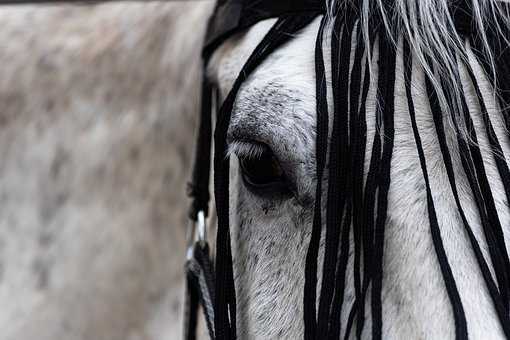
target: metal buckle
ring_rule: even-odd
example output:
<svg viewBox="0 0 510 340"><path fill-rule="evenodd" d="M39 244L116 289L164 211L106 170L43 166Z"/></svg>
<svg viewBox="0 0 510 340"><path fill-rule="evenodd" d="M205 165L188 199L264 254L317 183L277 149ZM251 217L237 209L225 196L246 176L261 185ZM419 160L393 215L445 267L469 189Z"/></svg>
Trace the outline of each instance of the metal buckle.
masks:
<svg viewBox="0 0 510 340"><path fill-rule="evenodd" d="M207 228L205 214L203 211L199 211L197 215L197 220L195 221L191 220L190 223L191 224L188 230L188 237L187 235L188 240L187 244L186 257L189 261L193 256L194 248L196 244L204 248L207 243Z"/></svg>

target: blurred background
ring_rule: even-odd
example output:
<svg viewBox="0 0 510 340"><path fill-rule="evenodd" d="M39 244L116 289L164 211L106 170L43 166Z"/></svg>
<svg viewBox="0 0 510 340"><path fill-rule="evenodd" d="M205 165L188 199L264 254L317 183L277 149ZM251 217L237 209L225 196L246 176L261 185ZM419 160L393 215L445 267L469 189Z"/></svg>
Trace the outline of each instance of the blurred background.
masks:
<svg viewBox="0 0 510 340"><path fill-rule="evenodd" d="M183 261L188 201L184 195L186 182L189 178L199 97L200 50L207 19L214 1L133 2L87 5L29 5L0 7L0 340L153 340L181 338L181 303L183 299Z"/></svg>

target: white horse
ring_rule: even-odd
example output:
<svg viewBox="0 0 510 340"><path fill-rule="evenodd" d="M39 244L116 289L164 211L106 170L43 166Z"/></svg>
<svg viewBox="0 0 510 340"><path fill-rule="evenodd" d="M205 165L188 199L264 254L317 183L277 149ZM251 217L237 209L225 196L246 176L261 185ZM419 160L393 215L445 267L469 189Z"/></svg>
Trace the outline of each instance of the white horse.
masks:
<svg viewBox="0 0 510 340"><path fill-rule="evenodd" d="M182 198L193 145L193 129L199 96L201 39L213 2L130 3L86 5L0 6L0 156L0 340L97 340L178 339L181 333L182 266L185 253L186 201Z"/></svg>
<svg viewBox="0 0 510 340"><path fill-rule="evenodd" d="M394 2L399 17L386 18L387 29L395 31L396 57L394 112L395 131L384 245L382 292L383 339L450 339L455 337L455 322L431 236L426 187L410 115L410 108L405 86L403 38L410 40L413 65L410 91L444 248L455 279L465 313L470 339L501 339L504 335L468 238L452 192L434 124L425 78L430 66L457 59L464 53L468 60L457 69L461 79L450 79L446 92L465 94L495 204L507 246L510 240L508 202L480 112L482 103L486 108L503 152L506 161L510 156L510 144L492 82L475 59L473 48L448 31L448 18L443 11L449 0L399 0ZM315 43L321 19L317 18L290 41L270 55L243 85L236 99L228 134L229 154L236 156L236 170L231 171L231 212L232 240L237 303L237 326L239 339L303 339L303 294L305 261L311 232L315 186L316 99L315 94ZM226 96L249 55L273 24L275 20L265 20L224 42L215 52L208 66L208 75L219 87L222 97ZM477 208L459 154L456 132L450 119L444 118L446 141L450 150L460 203L485 258L490 257ZM366 104L367 139L364 172L358 175L366 177L376 126L376 95L380 49L376 43L371 58L370 70L371 78ZM346 288L341 318L343 331L354 299L353 256L351 251L346 274ZM495 1L473 1L473 6L487 27L491 25ZM418 30L418 22L405 14L405 8L415 9L419 2L420 11L413 18L419 17L424 30ZM479 100L465 64L471 66L483 99ZM365 0L367 10L379 10L382 2ZM367 304L366 328L371 328L370 304ZM331 85L331 70L325 60L329 89ZM435 60L426 59L427 50L436 52ZM324 56L329 59L329 45L325 44ZM323 258L324 245L322 241L318 258ZM370 331L363 331L362 338L370 338ZM329 113L334 110L329 99ZM442 106L446 99L439 96ZM353 52L357 44L352 41Z"/></svg>

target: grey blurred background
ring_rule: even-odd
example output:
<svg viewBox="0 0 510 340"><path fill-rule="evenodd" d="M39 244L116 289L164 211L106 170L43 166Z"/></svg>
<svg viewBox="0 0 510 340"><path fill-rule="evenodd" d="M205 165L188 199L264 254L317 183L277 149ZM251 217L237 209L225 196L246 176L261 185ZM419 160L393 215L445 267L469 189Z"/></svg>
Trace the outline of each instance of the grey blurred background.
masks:
<svg viewBox="0 0 510 340"><path fill-rule="evenodd" d="M146 340L179 339L181 334L180 316L183 293L182 273L185 238L187 200L183 194L189 175L201 69L199 54L207 17L213 5L212 1L176 1L164 3L114 3L85 6L0 6L0 340Z"/></svg>

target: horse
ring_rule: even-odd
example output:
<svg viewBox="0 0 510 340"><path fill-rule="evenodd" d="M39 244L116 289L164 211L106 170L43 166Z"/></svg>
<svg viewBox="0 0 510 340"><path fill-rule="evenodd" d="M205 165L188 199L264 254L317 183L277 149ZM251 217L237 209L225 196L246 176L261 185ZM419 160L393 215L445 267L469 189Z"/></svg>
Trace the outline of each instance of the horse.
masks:
<svg viewBox="0 0 510 340"><path fill-rule="evenodd" d="M212 6L210 2L171 2L80 5L24 5L0 6L1 35L0 64L0 153L2 157L0 170L0 340L53 339L80 340L177 339L180 333L182 263L185 252L185 202L182 198L187 170L191 160L196 106L199 101L202 33ZM190 35L191 26L197 31Z"/></svg>
<svg viewBox="0 0 510 340"><path fill-rule="evenodd" d="M226 269L220 273L233 276L236 316L223 317L240 339L277 339L324 338L332 328L343 338L426 339L508 339L507 255L509 242L508 161L510 153L505 92L508 88L497 65L508 53L507 27L510 15L503 1L469 1L471 22L466 27L456 24L465 12L451 9L459 2L447 0L327 1L326 11L295 32L287 32L288 40L265 57L243 81L233 99L230 92L244 72L243 67L264 40L280 22L275 18L262 20L222 42L207 61L205 75L217 89L220 104L232 98L231 111L224 137L227 148L220 147L215 162L232 162L227 174L229 235L225 244L232 246L232 274ZM499 50L495 48L489 34L503 38ZM316 333L307 333L307 320L314 324ZM216 293L232 288L217 285ZM314 220L322 215L317 233ZM379 19L374 30L373 15ZM315 281L307 290L307 280ZM310 250L316 241L316 252Z"/></svg>

